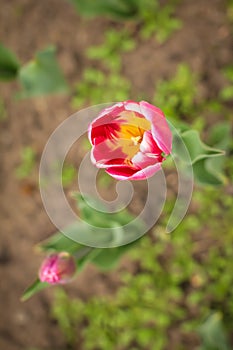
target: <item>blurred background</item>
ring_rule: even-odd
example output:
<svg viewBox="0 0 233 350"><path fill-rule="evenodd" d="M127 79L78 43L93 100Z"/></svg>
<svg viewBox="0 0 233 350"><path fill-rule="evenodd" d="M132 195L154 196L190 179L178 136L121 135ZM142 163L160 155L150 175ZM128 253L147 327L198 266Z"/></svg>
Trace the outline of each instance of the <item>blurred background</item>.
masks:
<svg viewBox="0 0 233 350"><path fill-rule="evenodd" d="M27 0L1 0L0 23L0 59L1 189L0 302L1 306L0 331L0 350L64 350L69 349L88 350L135 349L170 350L227 350L233 348L233 239L232 220L233 212L232 159L233 55L233 2L229 0L180 0L174 1L144 0L100 0L96 1L66 0L31 1ZM110 271L101 271L91 264L83 270L75 281L63 289L51 288L22 303L20 298L24 290L34 279L42 258L35 250L35 245L56 231L46 214L40 198L38 179L39 162L44 147L50 135L59 124L79 109L100 103L127 99L138 100L144 99L156 105L177 122L185 122L198 130L207 144L225 150L227 156L215 166L206 163L206 172L194 189L193 198L188 214L179 227L170 236L165 233L166 221L175 199L175 176L172 169L167 168L168 193L170 199L158 224ZM77 167L88 145L84 142L68 156L63 169L63 184L67 193L75 188ZM106 197L115 195L115 182L102 175L98 184ZM139 186L139 207L143 197L143 189ZM205 185L205 178L215 186Z"/></svg>

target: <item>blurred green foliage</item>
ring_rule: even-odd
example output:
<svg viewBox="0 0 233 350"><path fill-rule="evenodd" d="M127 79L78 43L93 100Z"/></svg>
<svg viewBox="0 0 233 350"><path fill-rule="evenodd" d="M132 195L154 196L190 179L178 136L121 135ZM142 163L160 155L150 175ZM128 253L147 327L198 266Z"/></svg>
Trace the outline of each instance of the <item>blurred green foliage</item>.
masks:
<svg viewBox="0 0 233 350"><path fill-rule="evenodd" d="M231 24L233 24L233 0L228 0L226 3L226 8L227 16Z"/></svg>
<svg viewBox="0 0 233 350"><path fill-rule="evenodd" d="M0 121L2 121L6 119L7 115L7 114L4 101L0 96Z"/></svg>
<svg viewBox="0 0 233 350"><path fill-rule="evenodd" d="M131 84L122 73L122 53L131 51L136 48L136 42L133 38L132 31L128 27L124 26L121 30L110 30L106 32L104 42L102 45L91 47L87 49L86 54L87 58L91 59L94 67L85 69L83 73L82 79L76 86L74 96L72 100L72 107L79 108L89 104L97 104L111 101L114 102L130 99ZM155 31L158 42L164 42L174 30L180 28L180 22L176 19L170 18L174 10L175 2L171 0L168 5L161 6L158 1L153 1L149 0L136 2L133 0L127 4L134 3L137 8L138 17L142 19L141 32L142 37L149 38ZM88 2L76 0L74 1L81 14L97 15L104 12L100 9L110 6L112 8L121 4L121 1L97 1L94 6ZM185 80L180 88L181 92L185 91L188 102L184 102L184 107L191 102L189 101L192 91L188 92L187 85L192 86L193 79L189 80L191 74L185 66L179 68L178 75L179 80ZM165 92L170 93L165 85L161 94ZM174 83L173 91L177 88L176 83ZM94 68L97 63L98 68Z"/></svg>
<svg viewBox="0 0 233 350"><path fill-rule="evenodd" d="M136 43L129 35L126 30L115 31L117 30L108 30L105 35L105 39L103 44L98 46L93 46L87 49L87 58L99 61L102 65L102 66L114 71L119 71L122 67L122 60L121 53L128 52L132 50L136 47Z"/></svg>
<svg viewBox="0 0 233 350"><path fill-rule="evenodd" d="M28 178L31 174L36 165L36 154L33 148L29 146L27 146L23 148L21 152L21 160L20 164L16 169L15 173L16 173L17 178L22 179Z"/></svg>
<svg viewBox="0 0 233 350"><path fill-rule="evenodd" d="M182 24L181 20L174 17L175 8L176 8L177 1L172 0L168 1L162 5L159 0L146 0L142 1L139 1L139 10L138 17L142 20L141 32L141 36L146 39L150 38L151 36L155 35L158 42L163 43L170 37L173 32L181 28Z"/></svg>
<svg viewBox="0 0 233 350"><path fill-rule="evenodd" d="M154 104L160 107L164 111L165 115L182 120L184 117L189 120L196 114L195 101L196 96L197 92L197 78L188 65L183 63L178 66L177 71L174 77L168 80L159 81L156 83L155 94L153 100Z"/></svg>
<svg viewBox="0 0 233 350"><path fill-rule="evenodd" d="M116 19L127 19L133 17L137 12L137 1L133 0L126 0L128 1L120 0L95 0L95 3L91 0L70 0L74 5L79 13L84 16L88 17L102 15L107 15Z"/></svg>
<svg viewBox="0 0 233 350"><path fill-rule="evenodd" d="M174 76L169 79L157 81L155 87L155 93L152 99L153 103L161 108L167 117L171 118L177 124L185 126L185 122L189 122L186 125L186 129L190 129L190 125L201 133L206 126L206 116L209 114L219 115L219 118L223 118L223 113L225 120L231 120L231 110L223 103L232 101L233 97L232 85L233 81L233 66L228 66L223 69L223 74L228 82L224 88L217 93L215 98L211 99L204 99L200 92L201 77L196 74L187 63L181 63L177 66L177 70Z"/></svg>
<svg viewBox="0 0 233 350"><path fill-rule="evenodd" d="M233 66L227 66L223 71L224 75L229 82L229 84L221 90L220 95L221 99L225 101L233 101Z"/></svg>
<svg viewBox="0 0 233 350"><path fill-rule="evenodd" d="M121 53L133 50L135 46L135 42L131 39L126 31L122 30L122 31L111 30L106 33L104 43L101 45L88 48L86 54L88 58L98 63L100 68L89 68L85 69L82 79L76 86L76 91L72 103L73 107L78 108L86 104L92 105L111 101L114 102L121 101L129 99L131 84L121 73L122 67L122 60Z"/></svg>
<svg viewBox="0 0 233 350"><path fill-rule="evenodd" d="M111 101L115 102L129 99L130 83L126 79L117 73L105 73L100 70L92 68L87 68L84 72L82 81L76 85L76 91L72 101L72 106L75 108L79 108L85 105L93 105Z"/></svg>
<svg viewBox="0 0 233 350"><path fill-rule="evenodd" d="M14 53L9 50L9 49L5 47L0 43L0 80L11 80L16 78L17 76L20 65L17 58L14 54Z"/></svg>
<svg viewBox="0 0 233 350"><path fill-rule="evenodd" d="M163 224L155 228L153 235L144 237L130 252L130 259L134 261L138 271L137 275L125 272L120 273L123 285L119 287L114 296L94 297L85 302L78 299L71 299L61 290L57 292L52 311L53 316L58 322L65 336L68 343L76 344L82 342L84 349L94 349L109 350L118 348L125 349L143 349L148 348L158 350L163 349L169 344L168 339L169 329L180 331L181 336L192 335L200 328L203 340L202 349L210 350L206 334L206 323L201 326L202 321L209 316L210 310L220 312L223 316L223 323L221 327L229 331L233 321L233 292L231 287L233 282L233 262L232 258L233 250L233 232L231 224L233 212L232 198L222 189L208 189L194 192L194 203L198 208L198 214L190 214L171 235L164 233ZM214 349L223 350L227 349L226 342L222 340ZM164 213L164 221L170 212L172 206L170 202ZM181 343L179 349L183 348Z"/></svg>
<svg viewBox="0 0 233 350"><path fill-rule="evenodd" d="M101 188L109 188L113 183L113 178L108 175L103 169L100 169L99 173L98 174L97 181L97 185Z"/></svg>
<svg viewBox="0 0 233 350"><path fill-rule="evenodd" d="M91 0L70 0L74 5L76 9L81 15L89 17L98 16L108 16L116 20L132 20L136 25L140 24L140 33L143 38L147 39L153 35L155 35L158 42L162 43L168 39L173 32L181 27L181 21L174 17L175 10L178 0L170 0L163 4L158 0L126 0L128 1L120 0L95 0L95 3Z"/></svg>
<svg viewBox="0 0 233 350"><path fill-rule="evenodd" d="M55 52L55 47L51 46L44 50L37 53L35 59L31 61L22 67L19 72L19 80L22 86L22 91L18 94L20 98L21 97L29 97L38 96L46 94L57 93L63 93L68 91L68 87L66 83L62 73L56 61Z"/></svg>
<svg viewBox="0 0 233 350"><path fill-rule="evenodd" d="M21 86L21 91L17 93L17 96L21 98L25 98L57 93L61 93L68 92L68 88L62 72L57 62L55 54L56 50L54 46L50 46L43 50L37 53L34 59L21 66L18 60L14 53L0 43L0 80L9 80L18 79Z"/></svg>
<svg viewBox="0 0 233 350"><path fill-rule="evenodd" d="M205 118L205 114L209 111L216 113L222 112L223 107L219 100L211 101L205 101L198 97L198 81L197 77L191 70L187 64L179 64L175 76L168 80L158 81L155 88L156 91L153 100L154 104L159 106L175 127L179 134L178 139L175 132L173 138L173 148L172 155L182 160L182 151L180 141L181 138L189 153L194 175L195 181L201 184L206 184L219 185L228 182L227 178L224 174L226 159L231 148L231 134L232 132L231 123L226 121L216 124L216 126L209 127L208 134L209 140L207 139L209 146L202 141L199 134L203 131L206 125ZM191 123L193 130L190 130ZM226 152L224 157L222 156Z"/></svg>
<svg viewBox="0 0 233 350"><path fill-rule="evenodd" d="M216 312L212 314L207 318L207 319L201 326L199 329L199 332L202 339L202 344L199 350L230 350L230 347L222 321L222 317L221 313L217 312Z"/></svg>
<svg viewBox="0 0 233 350"><path fill-rule="evenodd" d="M62 183L64 188L69 187L74 181L77 176L77 171L75 167L71 164L64 163L66 164L63 165L62 174Z"/></svg>

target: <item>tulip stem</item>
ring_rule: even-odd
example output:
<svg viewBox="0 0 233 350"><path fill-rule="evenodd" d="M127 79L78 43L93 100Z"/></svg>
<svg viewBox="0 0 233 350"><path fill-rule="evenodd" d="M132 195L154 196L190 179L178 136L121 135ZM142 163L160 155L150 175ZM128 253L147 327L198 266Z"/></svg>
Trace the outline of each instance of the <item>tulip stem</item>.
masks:
<svg viewBox="0 0 233 350"><path fill-rule="evenodd" d="M73 254L76 259L79 259L85 256L90 253L93 249L96 249L92 247L84 247L84 248L78 251L77 253Z"/></svg>

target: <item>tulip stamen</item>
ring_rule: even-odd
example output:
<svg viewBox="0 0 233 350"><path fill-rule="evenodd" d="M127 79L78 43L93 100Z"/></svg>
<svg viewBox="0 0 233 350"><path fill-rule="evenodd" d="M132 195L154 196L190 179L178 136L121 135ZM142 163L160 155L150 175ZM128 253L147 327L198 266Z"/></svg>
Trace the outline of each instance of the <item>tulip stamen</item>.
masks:
<svg viewBox="0 0 233 350"><path fill-rule="evenodd" d="M142 137L140 136L132 136L131 139L133 142L134 146L136 146L141 143Z"/></svg>

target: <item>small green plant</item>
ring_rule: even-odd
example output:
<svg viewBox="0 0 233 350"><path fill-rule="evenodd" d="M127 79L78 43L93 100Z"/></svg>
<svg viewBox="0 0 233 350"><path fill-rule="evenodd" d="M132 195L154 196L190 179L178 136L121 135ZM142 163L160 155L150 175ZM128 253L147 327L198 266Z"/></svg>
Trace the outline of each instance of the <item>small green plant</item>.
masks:
<svg viewBox="0 0 233 350"><path fill-rule="evenodd" d="M130 38L128 32L124 30L117 31L115 30L109 30L105 35L105 39L103 44L98 46L94 46L87 49L87 57L93 60L99 61L103 67L116 72L120 71L122 67L121 57L121 53L130 51L134 49L136 45L134 39Z"/></svg>
<svg viewBox="0 0 233 350"><path fill-rule="evenodd" d="M24 147L21 152L21 162L19 166L18 166L16 170L16 174L17 178L22 179L28 178L31 174L36 164L36 154L32 147L28 146L26 147Z"/></svg>
<svg viewBox="0 0 233 350"><path fill-rule="evenodd" d="M91 0L71 0L78 12L82 15L89 17L102 15L106 15L116 20L132 20L135 24L135 26L140 25L141 27L140 32L142 37L147 39L153 35L156 35L157 40L162 43L168 39L173 32L181 27L181 21L173 16L174 14L177 1L170 0L165 4L161 5L160 0L130 0L126 1L122 0L96 0L94 4Z"/></svg>
<svg viewBox="0 0 233 350"><path fill-rule="evenodd" d="M82 80L77 85L75 95L72 101L73 108L78 108L86 104L97 104L112 101L112 102L125 100L129 99L130 91L130 82L121 74L122 62L121 53L132 50L135 46L135 44L133 40L129 38L127 32L123 31L117 32L116 30L112 30L106 33L105 40L103 44L99 46L90 47L86 53L88 58L98 62L101 68L88 68L84 71Z"/></svg>
<svg viewBox="0 0 233 350"><path fill-rule="evenodd" d="M227 2L227 6L226 10L227 12L227 16L231 24L233 23L233 2L232 0L228 0Z"/></svg>
<svg viewBox="0 0 233 350"><path fill-rule="evenodd" d="M6 118L6 110L4 101L0 96L0 121L4 121Z"/></svg>
<svg viewBox="0 0 233 350"><path fill-rule="evenodd" d="M220 98L224 101L233 101L233 66L228 66L228 67L223 70L225 71L223 71L226 78L229 82L229 85L223 88L220 93Z"/></svg>
<svg viewBox="0 0 233 350"><path fill-rule="evenodd" d="M69 344L74 344L77 338L78 338L76 328L77 322L81 321L84 309L84 305L77 300L72 303L71 304L65 293L62 289L58 289L56 295L56 301L53 308L52 312L52 316L58 320L61 331L65 334L66 340Z"/></svg>
<svg viewBox="0 0 233 350"><path fill-rule="evenodd" d="M142 37L147 39L153 35L155 35L158 42L161 43L165 42L171 35L174 31L180 29L182 25L181 21L173 16L174 15L175 5L174 1L169 1L162 6L158 0L145 0L138 3L140 4L138 17L140 18L142 22L141 33Z"/></svg>
<svg viewBox="0 0 233 350"><path fill-rule="evenodd" d="M156 84L156 91L153 99L154 103L158 105L164 112L168 116L182 120L184 117L188 119L194 115L195 109L195 102L197 91L197 78L192 72L190 68L185 64L180 64L177 69L176 75L168 81L161 81Z"/></svg>
<svg viewBox="0 0 233 350"><path fill-rule="evenodd" d="M74 5L77 10L81 15L89 17L102 15L106 15L111 17L115 19L129 19L137 13L137 0L128 0L127 2L123 0L97 0L94 2L91 0L70 0Z"/></svg>
<svg viewBox="0 0 233 350"><path fill-rule="evenodd" d="M71 164L64 164L62 172L62 183L64 187L67 187L72 184L74 180L77 175L77 171L75 167Z"/></svg>
<svg viewBox="0 0 233 350"><path fill-rule="evenodd" d="M86 104L92 105L112 101L120 101L129 99L130 87L130 83L123 77L118 74L114 73L110 73L108 74L96 69L89 68L84 71L83 80L77 84L75 96L72 101L73 107L78 108Z"/></svg>

